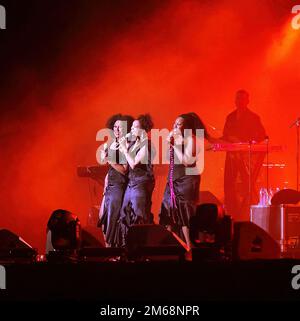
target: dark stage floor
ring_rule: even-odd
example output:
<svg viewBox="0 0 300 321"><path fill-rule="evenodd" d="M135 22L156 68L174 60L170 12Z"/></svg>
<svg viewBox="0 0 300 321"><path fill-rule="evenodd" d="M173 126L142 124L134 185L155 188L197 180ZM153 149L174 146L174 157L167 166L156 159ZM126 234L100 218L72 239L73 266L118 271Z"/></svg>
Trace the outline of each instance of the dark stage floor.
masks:
<svg viewBox="0 0 300 321"><path fill-rule="evenodd" d="M292 279L297 275L292 273L292 268L298 264L300 272L300 260L290 259L279 260L265 260L226 262L172 262L168 261L128 263L122 262L108 262L56 263L10 264L6 265L6 290L0 290L0 303L1 311L6 311L12 316L27 316L31 319L36 318L40 320L43 315L54 317L84 317L84 319L128 319L128 316L115 316L99 315L102 310L107 312L107 306L111 309L122 307L131 307L135 309L135 313L130 319L140 318L141 314L149 319L156 318L163 318L182 319L182 315L171 315L173 307L195 306L200 311L199 315L188 314L188 318L227 317L239 319L246 314L249 317L269 317L273 315L286 318L291 312L297 312L300 296L300 291L292 288ZM145 314L153 306L151 317ZM296 278L293 285L300 283ZM168 314L162 316L162 311Z"/></svg>
<svg viewBox="0 0 300 321"><path fill-rule="evenodd" d="M203 300L237 300L241 301L250 300L300 300L300 291L292 288L292 279L297 275L292 273L293 266L300 265L300 260L283 259L279 260L264 260L229 262L156 262L142 262L134 263L112 262L54 263L10 264L6 266L6 285L7 289L0 292L1 301L24 300L28 301L69 300L94 300L140 302L157 300L168 301L180 301L199 302Z"/></svg>

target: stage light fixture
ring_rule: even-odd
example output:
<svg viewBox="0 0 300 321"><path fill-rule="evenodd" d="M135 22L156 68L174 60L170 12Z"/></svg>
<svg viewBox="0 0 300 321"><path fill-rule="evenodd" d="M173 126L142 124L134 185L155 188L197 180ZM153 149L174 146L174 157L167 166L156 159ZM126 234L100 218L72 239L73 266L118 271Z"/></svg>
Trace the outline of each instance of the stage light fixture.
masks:
<svg viewBox="0 0 300 321"><path fill-rule="evenodd" d="M73 252L74 253L80 248L81 242L81 227L79 219L76 215L66 210L59 209L52 212L47 225L47 235L46 254L49 254L51 252L69 253Z"/></svg>
<svg viewBox="0 0 300 321"><path fill-rule="evenodd" d="M192 250L193 261L201 260L216 260L225 259L230 256L230 243L232 239L232 221L230 216L225 215L219 216L219 209L217 205L212 203L205 203L197 206L195 216L191 217L190 222L190 239L194 247Z"/></svg>

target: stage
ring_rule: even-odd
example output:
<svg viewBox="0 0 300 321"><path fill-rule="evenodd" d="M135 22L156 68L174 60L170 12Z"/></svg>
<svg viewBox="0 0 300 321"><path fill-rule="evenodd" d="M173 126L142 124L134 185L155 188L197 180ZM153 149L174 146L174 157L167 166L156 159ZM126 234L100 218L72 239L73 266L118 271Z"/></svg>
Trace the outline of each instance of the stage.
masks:
<svg viewBox="0 0 300 321"><path fill-rule="evenodd" d="M2 302L35 301L41 302L65 300L84 301L88 302L92 301L137 303L152 302L182 302L197 303L209 301L272 301L276 300L287 301L300 299L300 290L294 290L291 283L294 276L291 271L294 265L300 265L300 260L286 259L278 260L262 260L227 262L173 262L169 261L163 262L138 262L134 263L114 262L103 262L97 263L93 262L71 263L47 263L17 264L6 265L7 280L6 285L7 289L0 292Z"/></svg>
<svg viewBox="0 0 300 321"><path fill-rule="evenodd" d="M219 1L179 0L79 0L67 1L37 0L2 0L0 4L0 148L1 188L0 223L0 318L7 306L11 319L15 313L23 319L27 310L30 316L60 318L57 307L63 307L68 321L71 316L99 316L101 306L191 305L200 306L202 320L214 316L263 319L254 306L262 306L269 321L269 313L283 307L282 319L289 321L287 306L297 307L300 296L300 176L299 56L300 46L300 1L286 0ZM98 249L93 253L114 249L124 249L124 260L113 260L95 255L86 259L78 252L87 248ZM55 259L45 260L46 252L73 251L82 259L58 263ZM134 260L136 248L155 252L161 260ZM30 262L3 261L7 253L12 256L20 250L29 251ZM177 249L169 255L178 256L176 260L163 260L162 251L177 244ZM185 250L199 248L194 260L185 260ZM127 234L134 225L143 226L131 239ZM158 226L173 234L174 238L156 230ZM296 250L298 255L281 255L291 249ZM245 308L239 313L236 303ZM155 227L144 230L148 224Z"/></svg>

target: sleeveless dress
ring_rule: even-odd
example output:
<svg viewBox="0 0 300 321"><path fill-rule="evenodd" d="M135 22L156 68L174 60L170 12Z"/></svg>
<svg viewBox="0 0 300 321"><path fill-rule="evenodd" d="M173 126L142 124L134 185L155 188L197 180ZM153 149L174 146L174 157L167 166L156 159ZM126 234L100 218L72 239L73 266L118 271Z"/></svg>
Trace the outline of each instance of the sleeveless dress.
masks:
<svg viewBox="0 0 300 321"><path fill-rule="evenodd" d="M185 226L189 227L189 222L191 217L194 216L199 195L200 179L201 179L200 175L187 175L185 170L189 167L192 168L196 166L196 163L186 167L182 164L178 164L178 162L172 162L172 157L176 159L173 147L170 147L170 155L170 162L168 180L165 190L159 216L159 223L162 225L169 225L173 228L174 232L178 233L180 237L184 237L181 233L181 227ZM183 145L181 147L183 151Z"/></svg>
<svg viewBox="0 0 300 321"><path fill-rule="evenodd" d="M130 166L129 168L128 177L128 182L124 197L120 220L122 235L122 245L125 246L127 233L130 226L134 224L147 224L152 222L151 210L152 200L152 195L155 184L153 169L153 166L151 162L151 157L149 155L148 159L147 164L138 163L133 170ZM151 144L149 140L145 140L144 143L147 144L148 154L151 155ZM135 152L137 154L142 147L141 145Z"/></svg>
<svg viewBox="0 0 300 321"><path fill-rule="evenodd" d="M100 219L100 225L102 225L106 241L110 247L117 247L121 246L121 230L119 224L120 213L122 206L123 199L126 188L127 187L128 179L127 175L124 175L119 172L110 165L109 164L108 177L108 183L106 188L105 193L104 209L102 217ZM116 163L124 162L125 157L117 149L116 154Z"/></svg>

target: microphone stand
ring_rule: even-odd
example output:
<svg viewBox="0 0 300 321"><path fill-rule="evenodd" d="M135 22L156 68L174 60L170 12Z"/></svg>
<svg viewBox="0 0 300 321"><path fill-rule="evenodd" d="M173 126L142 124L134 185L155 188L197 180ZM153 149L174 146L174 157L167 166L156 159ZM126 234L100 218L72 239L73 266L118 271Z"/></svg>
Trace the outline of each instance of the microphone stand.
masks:
<svg viewBox="0 0 300 321"><path fill-rule="evenodd" d="M297 132L297 153L296 160L297 166L296 164L297 168L297 191L299 191L299 144L300 146L299 137L299 131L300 123L300 119L299 117L296 124Z"/></svg>
<svg viewBox="0 0 300 321"><path fill-rule="evenodd" d="M267 184L267 190L269 193L269 138L267 135L265 139L267 146L267 153L266 157L267 165L267 172L266 174L267 178L266 176Z"/></svg>
<svg viewBox="0 0 300 321"><path fill-rule="evenodd" d="M299 191L299 151L300 147L299 134L300 121L300 117L298 117L294 122L294 123L290 125L290 129L291 128L294 126L296 126L297 140L296 160L297 182L297 186L296 190Z"/></svg>
<svg viewBox="0 0 300 321"><path fill-rule="evenodd" d="M251 174L252 168L251 170L252 162L252 146L253 142L251 139L249 142L249 147L248 151L249 151L248 157L249 157L248 161L249 171L248 175L249 182L248 189L248 204L250 210L252 195L252 172Z"/></svg>

